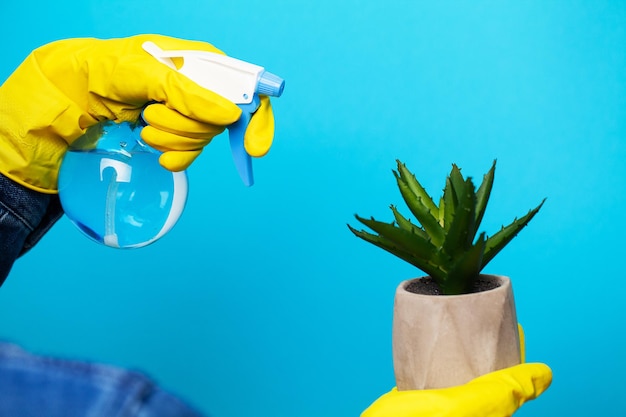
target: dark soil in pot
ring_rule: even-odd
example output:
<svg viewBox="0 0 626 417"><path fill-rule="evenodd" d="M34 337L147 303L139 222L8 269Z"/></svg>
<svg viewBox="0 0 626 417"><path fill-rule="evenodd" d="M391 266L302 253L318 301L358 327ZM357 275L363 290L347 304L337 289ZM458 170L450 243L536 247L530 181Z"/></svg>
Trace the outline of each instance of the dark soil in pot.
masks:
<svg viewBox="0 0 626 417"><path fill-rule="evenodd" d="M427 295L442 295L441 291L437 283L430 277L425 277L420 279L414 280L405 287L406 291L418 294ZM499 287L500 283L496 280L481 275L472 288L471 293L476 293L490 290Z"/></svg>

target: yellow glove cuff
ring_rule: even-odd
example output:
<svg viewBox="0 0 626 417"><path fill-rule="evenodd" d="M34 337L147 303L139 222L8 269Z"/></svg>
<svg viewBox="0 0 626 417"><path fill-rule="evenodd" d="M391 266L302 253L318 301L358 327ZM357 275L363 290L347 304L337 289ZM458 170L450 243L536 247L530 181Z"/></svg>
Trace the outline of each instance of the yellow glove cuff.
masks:
<svg viewBox="0 0 626 417"><path fill-rule="evenodd" d="M58 167L67 147L67 142L62 138L67 138L70 142L82 135L87 127L96 122L58 89L50 84L40 69L36 55L33 51L0 88L0 171L9 178L32 189L45 193L56 193ZM34 93L24 92L25 86L37 86L38 90Z"/></svg>

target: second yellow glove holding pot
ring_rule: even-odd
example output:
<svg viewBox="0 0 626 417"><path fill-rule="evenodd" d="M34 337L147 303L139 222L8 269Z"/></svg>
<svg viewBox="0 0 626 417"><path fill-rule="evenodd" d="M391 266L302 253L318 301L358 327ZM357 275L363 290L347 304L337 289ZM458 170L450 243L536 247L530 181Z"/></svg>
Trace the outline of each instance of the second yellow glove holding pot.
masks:
<svg viewBox="0 0 626 417"><path fill-rule="evenodd" d="M548 388L552 380L552 372L547 365L539 363L528 363L486 374L460 386L442 389L406 391L398 391L394 389L377 400L366 410L362 413L361 417L509 417L526 402L536 398Z"/></svg>
<svg viewBox="0 0 626 417"><path fill-rule="evenodd" d="M157 61L142 49L142 43L152 41L164 50L193 50L221 52L208 43L184 40L158 35L139 35L134 37L104 40L90 38L62 40L48 44L32 52L0 88L0 172L31 189L46 193L56 193L58 168L68 145L83 134L87 128L103 120L136 121L147 103L158 102L145 108L144 117L149 125L141 132L145 142L164 152L159 162L169 170L184 170L214 137L239 118L241 111L236 105L216 94L200 87L186 77ZM245 135L245 148L253 156L262 156L268 151L273 139L274 121L269 98L262 97L260 107L251 120Z"/></svg>

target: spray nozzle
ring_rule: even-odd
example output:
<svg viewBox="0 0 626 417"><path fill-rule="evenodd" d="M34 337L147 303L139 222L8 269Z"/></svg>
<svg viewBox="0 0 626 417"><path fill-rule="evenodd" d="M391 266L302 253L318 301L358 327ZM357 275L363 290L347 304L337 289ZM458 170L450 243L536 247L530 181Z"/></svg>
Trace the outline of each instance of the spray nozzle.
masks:
<svg viewBox="0 0 626 417"><path fill-rule="evenodd" d="M267 71L263 71L260 76L256 90L258 94L263 95L274 97L280 97L283 92L285 83L283 79L274 74Z"/></svg>
<svg viewBox="0 0 626 417"><path fill-rule="evenodd" d="M229 127L229 132L231 151L239 174L245 185L249 186L253 184L253 176L250 156L245 150L243 143L245 131L252 115L257 109L259 104L258 95L265 95L273 97L280 97L283 92L285 83L282 78L265 70L263 67L217 53L191 50L165 51L152 42L146 42L142 45L145 51L164 64L186 76L200 86L218 94L236 104L242 109L242 116L236 123ZM179 65L175 65L174 60L183 62Z"/></svg>

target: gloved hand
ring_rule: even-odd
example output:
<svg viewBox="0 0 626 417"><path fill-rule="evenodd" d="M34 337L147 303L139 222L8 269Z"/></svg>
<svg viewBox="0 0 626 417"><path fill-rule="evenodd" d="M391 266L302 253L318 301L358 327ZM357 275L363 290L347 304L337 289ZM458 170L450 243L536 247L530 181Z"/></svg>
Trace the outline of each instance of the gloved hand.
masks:
<svg viewBox="0 0 626 417"><path fill-rule="evenodd" d="M395 388L382 396L360 415L362 417L509 417L524 403L537 397L549 387L552 379L552 373L548 365L537 363L529 363L515 366L484 375L473 380L464 385L444 389L399 391Z"/></svg>
<svg viewBox="0 0 626 417"><path fill-rule="evenodd" d="M442 389L398 391L396 387L375 401L371 406L362 413L361 417L509 417L526 402L536 398L550 386L552 379L552 371L547 365L538 363L525 364L525 334L522 326L518 324L518 329L520 340L521 365L514 366L478 377L464 385Z"/></svg>
<svg viewBox="0 0 626 417"><path fill-rule="evenodd" d="M216 94L202 88L181 74L157 61L142 49L143 42L151 41L164 50L195 50L221 52L205 42L183 40L159 35L139 35L127 38L103 40L88 38L57 41L38 48L29 55L0 88L0 172L29 188L48 193L56 193L58 168L68 145L84 133L87 128L103 120L136 121L146 104L156 101L145 109L144 118L150 125L142 130L142 137L147 143L164 152L159 162L166 168L172 170L184 170L214 137L239 118L241 111L236 105ZM270 148L274 131L274 122L269 98L262 97L260 107L250 121L244 140L246 150L253 156L263 156Z"/></svg>

